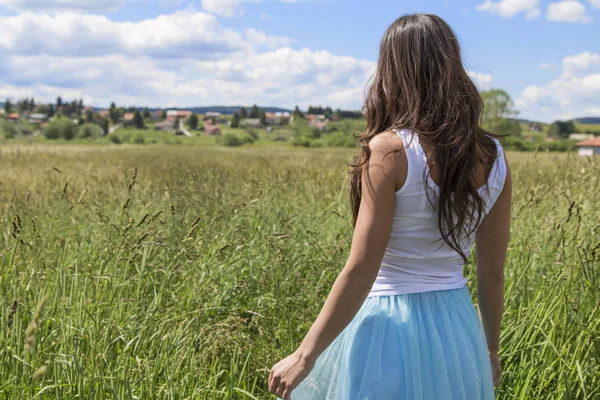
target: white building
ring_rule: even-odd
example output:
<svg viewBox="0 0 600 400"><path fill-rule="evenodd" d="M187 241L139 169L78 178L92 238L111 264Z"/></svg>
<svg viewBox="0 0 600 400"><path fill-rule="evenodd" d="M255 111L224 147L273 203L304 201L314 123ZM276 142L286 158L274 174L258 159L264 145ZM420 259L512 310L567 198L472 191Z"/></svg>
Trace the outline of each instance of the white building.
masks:
<svg viewBox="0 0 600 400"><path fill-rule="evenodd" d="M568 138L569 140L582 141L592 139L594 138L594 135L592 134L576 133L571 133Z"/></svg>
<svg viewBox="0 0 600 400"><path fill-rule="evenodd" d="M578 148L578 154L581 156L587 156L600 155L600 137L594 137L596 138L583 141L576 143L576 145Z"/></svg>

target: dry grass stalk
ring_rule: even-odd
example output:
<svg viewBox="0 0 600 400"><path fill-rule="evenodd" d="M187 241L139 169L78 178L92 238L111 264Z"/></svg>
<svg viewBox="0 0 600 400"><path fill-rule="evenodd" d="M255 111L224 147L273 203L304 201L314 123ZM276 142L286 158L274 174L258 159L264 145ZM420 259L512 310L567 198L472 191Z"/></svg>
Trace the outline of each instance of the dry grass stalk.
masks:
<svg viewBox="0 0 600 400"><path fill-rule="evenodd" d="M46 365L43 365L37 369L36 370L33 374L32 379L35 381L41 378L46 375L48 368Z"/></svg>
<svg viewBox="0 0 600 400"><path fill-rule="evenodd" d="M11 327L13 322L14 316L16 313L18 305L18 301L16 300L14 300L9 312L8 317L7 323L7 327Z"/></svg>
<svg viewBox="0 0 600 400"><path fill-rule="evenodd" d="M39 326L48 297L46 294L40 301L37 306L33 316L32 320L27 328L25 332L25 350L29 352L33 352L35 345L35 333L39 327Z"/></svg>

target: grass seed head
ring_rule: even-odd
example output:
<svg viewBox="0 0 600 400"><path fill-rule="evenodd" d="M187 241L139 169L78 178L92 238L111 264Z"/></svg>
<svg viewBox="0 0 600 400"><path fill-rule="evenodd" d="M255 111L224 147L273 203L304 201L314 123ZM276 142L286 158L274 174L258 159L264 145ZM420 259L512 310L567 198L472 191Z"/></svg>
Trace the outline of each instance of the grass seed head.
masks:
<svg viewBox="0 0 600 400"><path fill-rule="evenodd" d="M128 187L128 192L131 192L133 188L135 185L137 177L138 169L139 168L135 167L134 170L130 183Z"/></svg>
<svg viewBox="0 0 600 400"><path fill-rule="evenodd" d="M39 327L39 324L43 316L44 309L48 298L46 294L40 301L37 306L32 319L25 332L25 350L29 352L33 352L35 345L35 333Z"/></svg>
<svg viewBox="0 0 600 400"><path fill-rule="evenodd" d="M35 382L36 381L45 376L47 372L48 368L46 365L43 365L37 369L36 370L33 374L32 378Z"/></svg>

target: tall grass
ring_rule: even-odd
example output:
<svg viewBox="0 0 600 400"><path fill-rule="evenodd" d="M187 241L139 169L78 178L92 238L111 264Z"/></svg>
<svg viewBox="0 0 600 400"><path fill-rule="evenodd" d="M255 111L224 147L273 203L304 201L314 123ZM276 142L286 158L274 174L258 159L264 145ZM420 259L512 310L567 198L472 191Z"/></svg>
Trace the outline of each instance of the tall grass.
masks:
<svg viewBox="0 0 600 400"><path fill-rule="evenodd" d="M267 371L275 362L295 349L317 314L348 254L352 232L347 196L347 168L353 152L345 150L251 149L211 149L163 146L101 148L49 146L4 149L0 158L0 217L2 221L0 245L0 394L9 399L267 399ZM512 154L511 159L515 185L511 241L506 270L506 308L501 353L505 374L497 396L502 399L600 399L600 213L598 202L600 168L596 162L569 156ZM474 282L474 265L469 262L465 275Z"/></svg>

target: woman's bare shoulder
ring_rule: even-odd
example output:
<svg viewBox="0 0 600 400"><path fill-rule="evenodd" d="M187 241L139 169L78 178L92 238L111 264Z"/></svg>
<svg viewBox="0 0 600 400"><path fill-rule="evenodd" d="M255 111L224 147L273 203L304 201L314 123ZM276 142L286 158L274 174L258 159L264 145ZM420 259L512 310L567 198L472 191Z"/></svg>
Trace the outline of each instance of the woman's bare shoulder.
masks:
<svg viewBox="0 0 600 400"><path fill-rule="evenodd" d="M403 186L407 176L408 164L407 158L402 139L393 131L385 131L374 136L369 143L369 147L371 151L370 164L380 166L383 170L391 172L391 175L386 173L390 179L394 180L395 184L397 190Z"/></svg>
<svg viewBox="0 0 600 400"><path fill-rule="evenodd" d="M371 151L384 152L403 150L404 146L403 142L399 136L393 131L389 130L375 135L369 142L369 147Z"/></svg>

